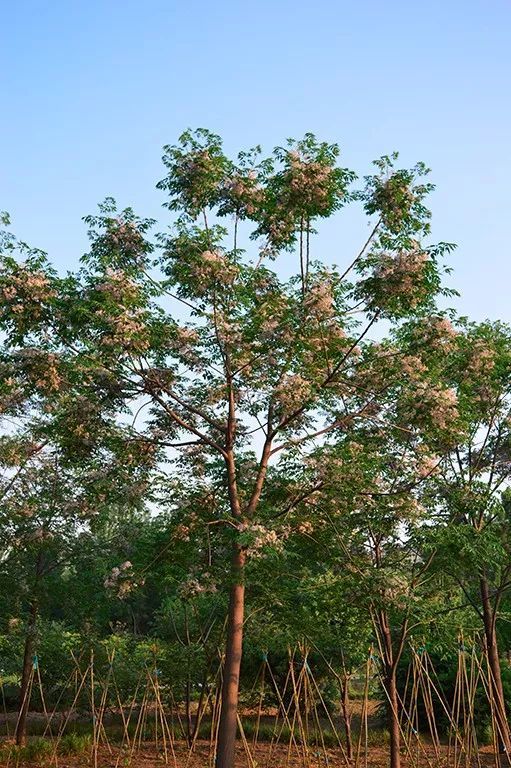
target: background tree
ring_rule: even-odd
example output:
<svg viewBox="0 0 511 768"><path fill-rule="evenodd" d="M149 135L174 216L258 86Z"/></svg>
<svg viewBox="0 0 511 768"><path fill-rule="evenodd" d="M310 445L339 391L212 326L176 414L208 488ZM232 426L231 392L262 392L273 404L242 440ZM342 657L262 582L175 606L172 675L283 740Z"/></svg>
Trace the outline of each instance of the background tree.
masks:
<svg viewBox="0 0 511 768"><path fill-rule="evenodd" d="M459 405L459 412L463 421L463 430L452 449L439 465L430 497L431 513L438 525L437 547L442 566L461 588L465 599L476 611L483 627L491 675L491 686L500 741L505 751L509 752L510 740L502 678L497 626L502 602L510 585L511 567L509 540L509 506L507 501L511 466L509 450L511 435L509 430L510 406L511 338L507 327L498 323L469 324L463 323L451 347L449 374Z"/></svg>

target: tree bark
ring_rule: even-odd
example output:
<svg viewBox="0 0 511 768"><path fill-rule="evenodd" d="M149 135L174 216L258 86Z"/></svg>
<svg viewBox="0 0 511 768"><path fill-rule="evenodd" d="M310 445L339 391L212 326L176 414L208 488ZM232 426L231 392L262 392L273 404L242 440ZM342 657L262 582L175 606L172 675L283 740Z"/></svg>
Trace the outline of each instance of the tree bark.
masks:
<svg viewBox="0 0 511 768"><path fill-rule="evenodd" d="M400 650L395 654L392 640L392 636L387 616L385 612L381 611L379 619L383 643L383 660L384 684L387 700L387 720L390 738L390 768L400 768L401 764L401 753L400 755L401 742L399 716L399 700L396 681L396 670L400 655ZM400 644L402 649L403 637Z"/></svg>
<svg viewBox="0 0 511 768"><path fill-rule="evenodd" d="M15 733L15 741L18 746L23 746L26 740L26 732L27 718L30 702L29 695L30 683L34 660L33 660L35 648L35 638L38 609L37 600L34 598L31 602L27 626L24 649L24 653L18 716Z"/></svg>
<svg viewBox="0 0 511 768"><path fill-rule="evenodd" d="M401 757L400 750L401 744L397 690L395 669L392 669L387 675L385 684L388 698L387 705L387 713L388 725L390 736L390 764L391 768L400 768L401 762Z"/></svg>
<svg viewBox="0 0 511 768"><path fill-rule="evenodd" d="M234 548L232 564L232 574L233 582L230 591L225 660L223 670L222 696L215 768L234 768L235 749L237 728L237 712L239 689L239 682L242 652L244 612L244 597L245 589L243 579L244 575L245 555L241 547L236 544Z"/></svg>
<svg viewBox="0 0 511 768"><path fill-rule="evenodd" d="M483 575L480 579L480 590L482 603L483 619L489 666L491 675L490 688L497 725L499 731L496 735L499 742L501 751L511 755L511 741L506 709L496 631L494 611L491 604L489 586L487 581Z"/></svg>

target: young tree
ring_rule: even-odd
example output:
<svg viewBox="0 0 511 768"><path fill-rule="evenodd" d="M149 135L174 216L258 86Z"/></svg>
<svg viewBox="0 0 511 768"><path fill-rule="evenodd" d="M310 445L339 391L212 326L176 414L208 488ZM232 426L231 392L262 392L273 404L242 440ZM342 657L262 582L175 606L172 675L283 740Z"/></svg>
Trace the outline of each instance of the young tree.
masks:
<svg viewBox="0 0 511 768"><path fill-rule="evenodd" d="M430 493L431 514L438 524L436 545L440 564L460 586L466 600L474 609L482 622L490 671L490 690L495 711L499 740L504 751L509 754L511 743L503 688L498 643L497 624L502 600L511 583L508 492L511 475L510 387L511 383L511 337L509 328L499 323L461 324L449 352L448 372L459 405L458 409L463 425L455 444L439 465Z"/></svg>

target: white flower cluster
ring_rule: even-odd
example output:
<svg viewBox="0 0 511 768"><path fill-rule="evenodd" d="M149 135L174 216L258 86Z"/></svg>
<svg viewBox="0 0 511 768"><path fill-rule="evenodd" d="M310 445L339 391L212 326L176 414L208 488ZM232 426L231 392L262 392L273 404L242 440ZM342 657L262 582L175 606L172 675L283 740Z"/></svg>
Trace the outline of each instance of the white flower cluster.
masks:
<svg viewBox="0 0 511 768"><path fill-rule="evenodd" d="M125 561L119 567L114 567L106 577L104 581L104 587L109 590L113 591L120 600L125 599L136 587L143 586L144 580L135 580L133 574L133 567L131 561Z"/></svg>
<svg viewBox="0 0 511 768"><path fill-rule="evenodd" d="M266 548L282 549L283 540L290 533L285 530L279 533L260 524L250 523L243 523L237 528L247 537L247 543L245 547L245 552L247 557L254 558L262 557Z"/></svg>

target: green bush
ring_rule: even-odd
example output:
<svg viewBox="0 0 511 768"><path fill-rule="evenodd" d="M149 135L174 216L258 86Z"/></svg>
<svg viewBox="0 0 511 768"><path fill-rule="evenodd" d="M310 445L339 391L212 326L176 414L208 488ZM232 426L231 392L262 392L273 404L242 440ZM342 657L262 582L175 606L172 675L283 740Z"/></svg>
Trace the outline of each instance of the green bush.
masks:
<svg viewBox="0 0 511 768"><path fill-rule="evenodd" d="M61 755L74 755L83 754L91 749L92 741L90 734L83 734L81 735L75 732L70 732L63 736L59 743L58 750Z"/></svg>
<svg viewBox="0 0 511 768"><path fill-rule="evenodd" d="M50 740L42 738L35 738L28 741L26 745L19 747L13 744L5 745L0 749L0 760L12 766L21 766L27 763L33 763L37 762L38 766L42 766L46 760L52 756L54 752L54 746Z"/></svg>

